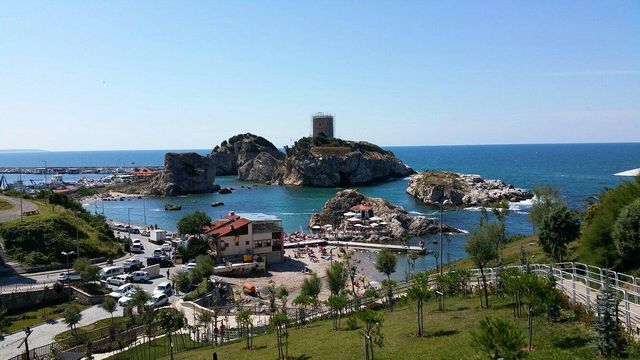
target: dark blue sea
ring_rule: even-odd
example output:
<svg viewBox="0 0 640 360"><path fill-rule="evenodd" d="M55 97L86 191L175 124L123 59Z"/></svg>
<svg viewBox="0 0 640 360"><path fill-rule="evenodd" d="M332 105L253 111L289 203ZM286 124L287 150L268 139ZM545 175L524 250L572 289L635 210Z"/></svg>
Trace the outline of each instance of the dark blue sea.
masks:
<svg viewBox="0 0 640 360"><path fill-rule="evenodd" d="M417 170L436 169L478 174L486 178L501 179L518 187L529 189L536 185L550 184L559 188L571 208L584 209L584 198L630 179L613 176L614 173L640 167L640 143L619 144L568 144L387 147L405 162ZM310 215L321 208L324 202L341 189L337 188L326 189L272 186L239 182L233 177L218 177L215 182L224 187L232 187L237 190L231 195L210 194L179 197L171 200L159 199L134 200L123 202L106 202L88 205L91 210L96 210L117 221L128 222L128 212L133 224L155 224L168 229L174 229L178 218L190 211L201 210L216 218L229 211L244 212L262 212L282 217L286 231L305 230ZM146 151L47 152L15 153L0 153L0 167L43 166L46 160L49 167L62 166L125 166L162 165L164 153L170 150ZM404 192L407 184L407 179L359 188L362 192L370 196L383 197L417 215L438 216L437 208L425 206ZM531 234L531 226L528 220L528 204L512 204L507 226L510 234ZM460 210L445 212L445 222L467 231L473 231L478 225L479 211ZM464 256L465 235L457 235L451 243L449 251L451 260ZM182 205L182 212L166 212L162 209L167 201ZM416 264L418 268L433 265L434 259L429 257ZM225 207L211 208L210 203L223 200ZM18 175L8 175L9 181L15 180ZM33 175L34 180L42 180L42 175ZM190 150L205 154L211 150ZM242 188L242 185L252 185L251 189ZM65 179L73 179L72 175L65 175ZM402 269L396 274L402 277ZM431 246L430 238L425 242Z"/></svg>

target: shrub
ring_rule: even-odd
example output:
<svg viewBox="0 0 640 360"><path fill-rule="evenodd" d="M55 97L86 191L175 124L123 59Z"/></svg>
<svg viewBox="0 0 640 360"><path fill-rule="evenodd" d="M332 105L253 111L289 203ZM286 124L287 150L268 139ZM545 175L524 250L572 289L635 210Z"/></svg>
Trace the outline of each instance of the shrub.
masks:
<svg viewBox="0 0 640 360"><path fill-rule="evenodd" d="M524 335L521 329L512 322L500 319L488 317L480 321L480 328L479 332L473 334L473 341L475 345L491 359L501 359L509 360L520 359L525 356L523 349L526 344Z"/></svg>
<svg viewBox="0 0 640 360"><path fill-rule="evenodd" d="M638 199L623 209L618 217L613 227L612 237L615 243L617 251L622 263L628 266L637 266L640 262L640 199Z"/></svg>

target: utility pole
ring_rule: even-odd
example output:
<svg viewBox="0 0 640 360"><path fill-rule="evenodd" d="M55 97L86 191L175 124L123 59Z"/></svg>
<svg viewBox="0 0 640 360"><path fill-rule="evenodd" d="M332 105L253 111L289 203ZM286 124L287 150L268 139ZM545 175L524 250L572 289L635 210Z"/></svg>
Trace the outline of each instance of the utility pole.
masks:
<svg viewBox="0 0 640 360"><path fill-rule="evenodd" d="M143 207L144 223L146 229L147 226L146 209L146 201L144 197L143 198Z"/></svg>
<svg viewBox="0 0 640 360"><path fill-rule="evenodd" d="M451 201L447 199L444 202L440 203L440 219L439 230L440 234L439 247L439 273L442 277L443 273L443 220L443 207L451 204Z"/></svg>
<svg viewBox="0 0 640 360"><path fill-rule="evenodd" d="M20 201L20 219L22 223L23 220L23 200L21 196Z"/></svg>
<svg viewBox="0 0 640 360"><path fill-rule="evenodd" d="M71 282L69 278L69 256L75 254L74 250L70 252L61 252L61 254L66 256L67 262L67 272L66 270L67 277L68 289L69 297L69 301L71 301L71 295L70 286Z"/></svg>
<svg viewBox="0 0 640 360"><path fill-rule="evenodd" d="M130 210L133 208L127 208L128 218L128 228L127 230L128 234L128 238L131 239L131 227L130 214Z"/></svg>
<svg viewBox="0 0 640 360"><path fill-rule="evenodd" d="M30 353L28 345L28 337L31 335L32 331L30 328L31 327L26 327L24 330L26 336L23 342L25 344L25 348L26 360L29 360L30 358ZM22 345L21 343L18 347L18 350Z"/></svg>
<svg viewBox="0 0 640 360"><path fill-rule="evenodd" d="M77 226L76 229L76 240L77 248L76 250L78 258L80 257L79 242L79 230Z"/></svg>
<svg viewBox="0 0 640 360"><path fill-rule="evenodd" d="M47 165L47 161L43 161L44 165L44 183L46 186L47 182L47 176L48 170Z"/></svg>

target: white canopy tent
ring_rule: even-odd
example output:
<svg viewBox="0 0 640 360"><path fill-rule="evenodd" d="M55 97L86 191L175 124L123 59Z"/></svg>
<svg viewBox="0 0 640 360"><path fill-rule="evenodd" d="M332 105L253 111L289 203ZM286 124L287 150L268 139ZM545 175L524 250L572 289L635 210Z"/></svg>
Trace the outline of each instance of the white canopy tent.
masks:
<svg viewBox="0 0 640 360"><path fill-rule="evenodd" d="M382 221L383 219L377 216L375 216L368 219L371 221L376 221L374 222Z"/></svg>
<svg viewBox="0 0 640 360"><path fill-rule="evenodd" d="M348 212L344 213L345 218L346 217L350 217L355 216L360 214L353 212L349 211L351 212Z"/></svg>
<svg viewBox="0 0 640 360"><path fill-rule="evenodd" d="M360 224L356 224L353 226L358 227L364 227L364 225Z"/></svg>
<svg viewBox="0 0 640 360"><path fill-rule="evenodd" d="M350 218L348 219L347 220L347 221L352 222L359 222L362 220L359 218Z"/></svg>
<svg viewBox="0 0 640 360"><path fill-rule="evenodd" d="M317 225L315 225L311 228L313 229L317 229L315 230L321 229L321 226Z"/></svg>

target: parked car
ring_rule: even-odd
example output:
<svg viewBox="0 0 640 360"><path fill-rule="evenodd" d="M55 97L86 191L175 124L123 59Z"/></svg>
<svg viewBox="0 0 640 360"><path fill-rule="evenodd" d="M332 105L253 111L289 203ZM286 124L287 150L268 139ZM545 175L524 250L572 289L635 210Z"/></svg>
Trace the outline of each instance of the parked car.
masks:
<svg viewBox="0 0 640 360"><path fill-rule="evenodd" d="M132 245L138 244L142 245L141 240L137 239L133 239L132 241Z"/></svg>
<svg viewBox="0 0 640 360"><path fill-rule="evenodd" d="M120 298L126 294L129 291L134 288L134 284L124 284L119 287L108 295L115 298Z"/></svg>
<svg viewBox="0 0 640 360"><path fill-rule="evenodd" d="M147 305L157 308L162 306L168 303L168 299L167 295L160 293L153 295L151 300L147 302Z"/></svg>
<svg viewBox="0 0 640 360"><path fill-rule="evenodd" d="M158 256L147 257L147 266L151 266L156 264L160 264L160 267L172 267L173 263L168 257L164 256L156 257Z"/></svg>
<svg viewBox="0 0 640 360"><path fill-rule="evenodd" d="M103 281L110 277L119 275L124 273L124 270L122 266L108 266L99 271L99 279Z"/></svg>
<svg viewBox="0 0 640 360"><path fill-rule="evenodd" d="M194 262L190 262L186 264L183 264L181 268L182 268L183 271L191 271L191 270L196 268L197 264Z"/></svg>
<svg viewBox="0 0 640 360"><path fill-rule="evenodd" d="M82 277L78 274L74 272L64 272L59 274L58 279L59 282L67 282L67 281L71 282L76 281L80 281Z"/></svg>
<svg viewBox="0 0 640 360"><path fill-rule="evenodd" d="M143 266L142 262L139 259L135 258L131 258L127 260L122 265L125 272L129 272L139 270Z"/></svg>
<svg viewBox="0 0 640 360"><path fill-rule="evenodd" d="M150 232L146 230L144 230L140 232L140 235L143 236L148 237L150 236Z"/></svg>
<svg viewBox="0 0 640 360"><path fill-rule="evenodd" d="M153 254L153 256L158 256L158 257L163 255L162 250L161 248L157 248L159 249L154 249Z"/></svg>
<svg viewBox="0 0 640 360"><path fill-rule="evenodd" d="M135 271L133 272L127 276L127 279L131 282L140 282L138 283L144 282L148 282L150 278L148 272L144 271Z"/></svg>
<svg viewBox="0 0 640 360"><path fill-rule="evenodd" d="M125 275L121 274L123 275L119 275L107 278L106 281L108 284L120 286L121 285L127 284L129 282L128 277L129 276Z"/></svg>
<svg viewBox="0 0 640 360"><path fill-rule="evenodd" d="M138 287L133 286L133 288L129 290L122 296L118 299L118 305L125 307L132 299L134 294L138 291L144 291Z"/></svg>
<svg viewBox="0 0 640 360"><path fill-rule="evenodd" d="M153 294L164 294L168 295L171 294L172 290L172 285L170 282L166 281L157 285L153 292Z"/></svg>

